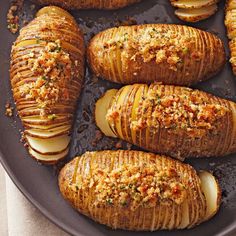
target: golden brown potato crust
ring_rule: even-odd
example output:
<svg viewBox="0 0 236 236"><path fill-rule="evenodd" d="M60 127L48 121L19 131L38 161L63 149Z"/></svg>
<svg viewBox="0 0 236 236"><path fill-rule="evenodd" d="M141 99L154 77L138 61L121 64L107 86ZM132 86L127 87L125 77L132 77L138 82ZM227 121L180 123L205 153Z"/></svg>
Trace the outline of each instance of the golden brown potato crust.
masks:
<svg viewBox="0 0 236 236"><path fill-rule="evenodd" d="M82 1L78 0L35 0L33 1L44 5L50 4L57 5L64 8L69 9L93 9L91 8L100 9L107 9L109 10L121 8L140 1L142 0L86 0Z"/></svg>
<svg viewBox="0 0 236 236"><path fill-rule="evenodd" d="M222 41L213 34L190 27L178 25L166 24L150 24L146 25L126 26L112 28L104 31L96 35L91 41L88 47L87 54L89 63L95 75L111 81L124 84L160 82L165 84L182 85L190 85L207 79L211 77L221 70L226 61L224 47Z"/></svg>
<svg viewBox="0 0 236 236"><path fill-rule="evenodd" d="M236 14L236 4L234 0L228 0L227 3L226 9L225 24L227 28L228 37L230 41L229 40L229 45L231 53L231 57L230 61L232 65L233 72L236 76L236 18L235 20Z"/></svg>
<svg viewBox="0 0 236 236"><path fill-rule="evenodd" d="M149 86L140 84L136 84L131 86L126 86L119 90L111 102L106 117L111 128L116 136L136 145L151 151L168 155L177 158L198 157L222 156L236 152L236 107L235 103L203 92L182 87L153 84Z"/></svg>
<svg viewBox="0 0 236 236"><path fill-rule="evenodd" d="M134 151L120 151L110 151L88 152L81 156L76 158L65 166L61 171L59 177L59 184L60 190L64 198L68 200L79 212L102 224L115 228L139 231L151 231L159 229L191 228L205 220L206 210L206 200L200 186L200 180L195 170L190 166L163 156L156 155L149 153ZM116 202L100 202L97 205L98 198L103 192L97 193L96 189L99 183L99 179L91 182L91 180L96 178L97 170L102 171L107 169L106 173L109 179L111 173L127 165L131 168L138 165L151 166L157 168L159 173L166 170L175 170L179 177L178 181L186 187L186 196L183 202L178 204L173 201L159 200L155 206L148 207L144 204L133 210L130 208L131 202L126 205L122 205ZM116 191L123 192L114 185L106 191L110 190L115 194ZM87 178L92 184L89 188L86 184ZM139 180L142 182L144 177ZM107 183L110 184L109 180Z"/></svg>
<svg viewBox="0 0 236 236"><path fill-rule="evenodd" d="M53 7L47 7L40 10L44 13L32 20L27 26L23 27L12 48L11 59L10 78L14 97L19 115L25 128L25 133L34 137L42 136L41 131L48 134L47 137L52 137L69 133L71 128L74 112L83 81L84 73L84 60L85 48L83 35L72 16L68 13L61 9Z"/></svg>

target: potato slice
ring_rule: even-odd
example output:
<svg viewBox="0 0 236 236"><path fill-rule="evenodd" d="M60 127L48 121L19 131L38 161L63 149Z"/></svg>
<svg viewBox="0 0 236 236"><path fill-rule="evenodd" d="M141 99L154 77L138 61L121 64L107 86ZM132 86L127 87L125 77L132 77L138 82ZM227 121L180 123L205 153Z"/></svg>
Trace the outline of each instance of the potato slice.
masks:
<svg viewBox="0 0 236 236"><path fill-rule="evenodd" d="M202 190L205 196L207 204L207 211L205 219L206 220L214 216L217 212L220 206L221 198L221 191L218 183L216 179L211 173L204 171L203 171L199 173L199 178L200 176Z"/></svg>
<svg viewBox="0 0 236 236"><path fill-rule="evenodd" d="M27 142L32 149L36 152L40 154L47 155L55 154L59 154L66 150L67 149L70 141L70 137L68 135L64 135L53 138L46 139L36 138L26 135L26 138Z"/></svg>
<svg viewBox="0 0 236 236"><path fill-rule="evenodd" d="M112 99L115 95L118 90L114 89L111 89L106 92L103 97L102 97L97 101L95 109L95 120L96 124L98 127L102 127L101 130L106 136L115 137L117 137L116 136L111 129L106 119L106 114L109 107L110 103Z"/></svg>
<svg viewBox="0 0 236 236"><path fill-rule="evenodd" d="M40 154L36 152L31 148L29 146L29 152L31 156L37 160L46 164L52 164L57 162L62 159L67 155L69 150L68 148L64 151L58 154L52 155L45 154L44 156L44 154Z"/></svg>
<svg viewBox="0 0 236 236"><path fill-rule="evenodd" d="M131 85L126 85L128 86L123 87L122 91L121 91L117 100L117 107L120 107L121 111L120 109L119 115L116 120L116 123L115 130L118 135L123 138L123 131L121 121L122 110L123 104L125 100L128 95L129 91L132 87Z"/></svg>
<svg viewBox="0 0 236 236"><path fill-rule="evenodd" d="M60 17L64 17L74 22L76 22L72 16L66 11L59 7L53 6L49 7L45 7L41 9L37 12L36 17L38 17L42 15L47 15L56 14L62 16Z"/></svg>
<svg viewBox="0 0 236 236"><path fill-rule="evenodd" d="M57 114L55 118L56 119L45 118L38 116L34 116L22 117L23 124L24 123L28 124L43 125L48 125L53 123L54 124L58 123L63 122L69 121L71 117L67 116L69 115L62 114L64 115L59 115Z"/></svg>
<svg viewBox="0 0 236 236"><path fill-rule="evenodd" d="M189 8L187 9L191 8L189 9L196 8L204 8L211 5L215 4L219 1L217 0L196 0L198 1L194 0L171 0L171 3L174 7L186 9Z"/></svg>
<svg viewBox="0 0 236 236"><path fill-rule="evenodd" d="M69 133L71 126L69 125L65 126L55 128L48 130L29 129L26 129L24 133L32 137L46 139L59 136L59 135Z"/></svg>
<svg viewBox="0 0 236 236"><path fill-rule="evenodd" d="M28 129L32 128L33 129L45 130L49 130L54 128L61 127L66 125L70 125L70 122L60 122L62 123L57 123L49 125L41 125L29 124L25 124L26 130L28 127Z"/></svg>
<svg viewBox="0 0 236 236"><path fill-rule="evenodd" d="M207 18L214 14L217 10L217 5L215 4L207 7L194 9L179 9L175 11L175 14L182 20L189 22L195 22L206 19Z"/></svg>
<svg viewBox="0 0 236 236"><path fill-rule="evenodd" d="M188 201L186 201L183 203L182 210L182 218L181 223L179 227L180 229L184 229L185 228L189 225L190 221L189 210L189 205Z"/></svg>

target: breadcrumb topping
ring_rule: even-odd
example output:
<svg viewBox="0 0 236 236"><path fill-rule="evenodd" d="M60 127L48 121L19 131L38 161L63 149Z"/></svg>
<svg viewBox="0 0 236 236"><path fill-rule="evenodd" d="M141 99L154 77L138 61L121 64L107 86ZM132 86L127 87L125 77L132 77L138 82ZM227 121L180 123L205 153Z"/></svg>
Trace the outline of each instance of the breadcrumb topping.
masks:
<svg viewBox="0 0 236 236"><path fill-rule="evenodd" d="M176 71L183 66L183 59L187 53L195 60L199 60L203 55L199 52L192 51L190 54L190 50L194 44L194 38L186 35L181 34L165 27L143 27L145 28L140 28L138 34L130 34L126 33L117 37L115 37L107 41L104 45L105 52L106 54L106 50L116 50L118 46L121 50L126 48L128 54L129 52L131 56L131 60L137 61L140 56L144 62L154 61L158 64L163 63L167 63L167 64L171 70ZM121 53L125 53L124 51Z"/></svg>
<svg viewBox="0 0 236 236"><path fill-rule="evenodd" d="M158 205L161 200L163 204L169 204L173 202L178 205L182 203L186 198L187 187L183 182L180 175L172 168L158 168L154 165L147 164L133 165L128 164L112 170L106 169L94 168L92 176L82 177L81 175L77 176L78 180L75 186L76 190L83 189L89 189L93 188L96 195L96 205L102 204L115 205L119 205L122 207L129 207L132 211L136 210L139 206L150 208Z"/></svg>
<svg viewBox="0 0 236 236"><path fill-rule="evenodd" d="M178 131L181 129L187 131L190 136L197 137L202 137L207 130L215 130L216 121L223 117L229 111L226 107L216 104L209 103L208 99L200 95L199 91L193 91L187 95L172 94L170 95L163 95L155 89L149 89L148 93L141 99L137 108L137 119L130 122L130 128L133 130L139 130L147 128L153 128L157 130L160 128L164 128ZM115 125L115 120L121 115L121 109L113 103L108 111L106 118L111 125Z"/></svg>
<svg viewBox="0 0 236 236"><path fill-rule="evenodd" d="M229 0L228 2L227 0L226 11L225 20L225 24L227 28L227 34L230 41L229 46L230 46L231 56L230 60L229 61L232 65L234 73L235 75L236 73L236 62L235 49L236 35L235 30L236 22L235 18L236 4L234 0Z"/></svg>
<svg viewBox="0 0 236 236"><path fill-rule="evenodd" d="M37 78L34 82L27 83L20 86L20 90L21 96L30 99L35 99L41 109L43 116L47 114L47 109L59 101L65 99L65 100L69 99L68 82L71 78L72 72L72 62L70 58L69 54L62 50L60 40L53 42L48 42L45 47L41 50L40 54L36 59L36 55L32 52L29 56L28 63L31 70Z"/></svg>

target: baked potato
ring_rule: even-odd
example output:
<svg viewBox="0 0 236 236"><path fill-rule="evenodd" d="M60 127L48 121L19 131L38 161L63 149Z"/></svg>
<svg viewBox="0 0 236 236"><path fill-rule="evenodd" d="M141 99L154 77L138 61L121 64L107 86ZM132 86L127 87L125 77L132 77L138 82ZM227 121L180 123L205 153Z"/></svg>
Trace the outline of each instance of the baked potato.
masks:
<svg viewBox="0 0 236 236"><path fill-rule="evenodd" d="M160 82L165 84L182 85L188 86L207 79L219 72L225 63L226 59L224 46L221 40L213 34L190 27L180 25L162 24L148 24L146 25L124 26L116 28L112 28L104 31L98 34L90 41L87 52L88 60L91 68L95 75L114 82L125 84Z"/></svg>
<svg viewBox="0 0 236 236"><path fill-rule="evenodd" d="M61 8L55 7L45 7L38 12L36 18L21 30L20 34L12 47L11 58L10 78L14 98L19 116L25 129L24 134L28 147L30 155L39 161L50 164L53 164L67 155L70 138L69 134L71 129L74 114L84 75L84 61L85 49L83 35L72 16Z"/></svg>
<svg viewBox="0 0 236 236"><path fill-rule="evenodd" d="M215 215L219 208L221 200L221 191L217 181L213 175L208 172L201 172L197 174L195 170L190 166L167 157L136 151L120 151L113 151L88 152L80 157L77 157L65 166L61 171L59 177L59 186L63 197L67 200L81 213L100 223L116 229L121 229L139 231L150 231L166 229L178 229L191 228L209 219Z"/></svg>
<svg viewBox="0 0 236 236"><path fill-rule="evenodd" d="M113 89L106 92L104 96L97 101L95 109L95 116L96 124L105 135L112 137L117 137L150 151L168 155L176 158L182 160L189 157L202 157L221 156L236 152L236 103L228 101L200 91L183 87L155 84L149 85L137 84L125 86L119 90Z"/></svg>
<svg viewBox="0 0 236 236"><path fill-rule="evenodd" d="M231 53L230 63L232 64L233 73L236 75L236 2L232 0L230 0L227 2L226 9L225 24L227 28L228 35L229 41L230 39L229 45Z"/></svg>
<svg viewBox="0 0 236 236"><path fill-rule="evenodd" d="M200 21L206 19L215 14L218 8L217 4L218 0L170 0L170 1L173 6L178 8L175 12L176 16L182 20L184 21L191 22L195 22Z"/></svg>
<svg viewBox="0 0 236 236"><path fill-rule="evenodd" d="M121 8L132 4L140 1L142 0L82 0L84 1L78 0L33 0L34 2L45 5L50 4L58 5L59 6L68 9L93 9L91 8L100 9L105 9L109 10Z"/></svg>

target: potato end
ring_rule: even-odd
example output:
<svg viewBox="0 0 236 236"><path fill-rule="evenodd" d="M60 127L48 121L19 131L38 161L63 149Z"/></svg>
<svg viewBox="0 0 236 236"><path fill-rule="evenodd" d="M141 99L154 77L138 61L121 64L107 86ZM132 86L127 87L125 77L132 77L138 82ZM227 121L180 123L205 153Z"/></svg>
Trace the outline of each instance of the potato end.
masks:
<svg viewBox="0 0 236 236"><path fill-rule="evenodd" d="M108 90L96 103L95 108L95 121L98 128L107 136L112 137L116 137L116 136L113 131L112 131L106 118L107 111L109 107L111 101L113 97L114 97L118 90L114 89L110 89L112 90Z"/></svg>
<svg viewBox="0 0 236 236"><path fill-rule="evenodd" d="M47 14L45 15L57 14L70 20L74 22L75 22L75 21L71 14L69 13L65 10L57 6L47 6L42 8L36 13L36 17L38 17L42 15L43 15Z"/></svg>
<svg viewBox="0 0 236 236"><path fill-rule="evenodd" d="M219 209L221 201L221 189L217 180L212 174L206 171L201 171L199 174L199 175L201 182L201 187L204 195L205 195L207 206L206 215L204 219L204 221L205 221L211 218L216 214Z"/></svg>

